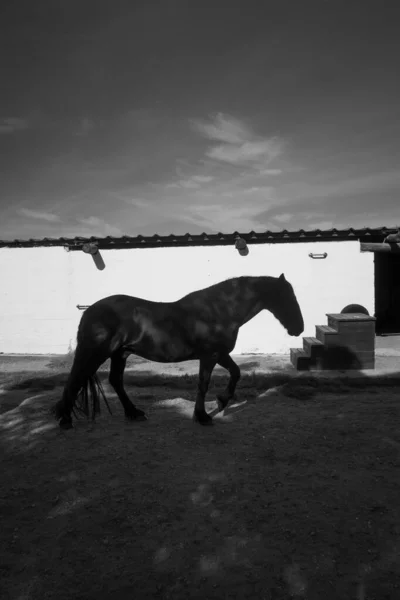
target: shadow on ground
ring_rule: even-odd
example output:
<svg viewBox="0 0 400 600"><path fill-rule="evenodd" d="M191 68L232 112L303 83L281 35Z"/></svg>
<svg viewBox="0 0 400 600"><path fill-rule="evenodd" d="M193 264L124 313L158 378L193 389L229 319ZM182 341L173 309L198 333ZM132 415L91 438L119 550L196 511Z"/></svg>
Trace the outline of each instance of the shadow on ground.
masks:
<svg viewBox="0 0 400 600"><path fill-rule="evenodd" d="M400 372L380 375L368 374L362 371L353 370L350 374L346 371L330 373L326 372L290 372L264 373L248 372L251 367L242 370L242 377L237 388L238 394L242 390L266 390L272 387L284 385L285 395L298 395L299 399L313 396L317 392L328 392L333 391L347 393L350 389L368 386L383 386L390 387L400 385ZM171 389L191 390L195 396L199 376L192 374L156 374L150 370L142 370L137 373L129 371L125 372L124 381L127 388L167 387ZM4 377L2 386L3 392L29 391L29 393L40 393L64 386L68 376L68 372L51 374L44 373L32 377L31 373L23 373L9 377ZM209 389L209 395L224 388L228 379L227 374L221 369L214 372ZM98 374L101 381L107 383L108 375L104 370L100 370ZM0 413L4 411L0 403Z"/></svg>

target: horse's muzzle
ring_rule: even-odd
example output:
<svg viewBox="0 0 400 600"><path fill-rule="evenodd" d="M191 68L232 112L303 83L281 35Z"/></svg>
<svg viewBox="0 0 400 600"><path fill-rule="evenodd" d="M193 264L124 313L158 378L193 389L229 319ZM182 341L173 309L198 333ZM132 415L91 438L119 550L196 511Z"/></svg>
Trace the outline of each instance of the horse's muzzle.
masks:
<svg viewBox="0 0 400 600"><path fill-rule="evenodd" d="M304 329L304 327L298 329L294 329L288 330L288 334L293 337L297 337L301 335L303 333Z"/></svg>

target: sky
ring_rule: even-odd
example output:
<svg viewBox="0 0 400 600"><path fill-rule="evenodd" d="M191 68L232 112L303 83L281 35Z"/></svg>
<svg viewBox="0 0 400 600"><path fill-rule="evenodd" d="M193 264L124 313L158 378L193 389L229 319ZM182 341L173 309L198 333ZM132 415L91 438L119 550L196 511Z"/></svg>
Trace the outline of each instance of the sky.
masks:
<svg viewBox="0 0 400 600"><path fill-rule="evenodd" d="M400 226L400 37L398 33L397 0L39 0L3 0L0 10L0 240L52 237L191 234L330 228Z"/></svg>

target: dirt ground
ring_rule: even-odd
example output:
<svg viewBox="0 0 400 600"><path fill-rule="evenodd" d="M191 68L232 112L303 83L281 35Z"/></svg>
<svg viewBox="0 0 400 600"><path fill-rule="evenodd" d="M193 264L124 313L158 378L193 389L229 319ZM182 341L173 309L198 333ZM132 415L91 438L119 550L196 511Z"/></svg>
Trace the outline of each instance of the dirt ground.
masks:
<svg viewBox="0 0 400 600"><path fill-rule="evenodd" d="M60 395L68 370L68 361L57 358L16 360L5 357L0 360L0 521L0 598L13 600L137 598L182 599L252 598L261 599L400 599L400 372L349 375L298 374L283 360L248 357L242 361L242 378L235 401L222 414L216 415L215 391L225 387L226 373L217 369L210 388L207 409L214 418L214 427L204 428L191 421L196 388L196 364L164 371L137 359L126 376L126 389L139 407L147 411L148 422L126 423L118 400L107 385L105 372L101 375L113 413L110 417L105 408L95 424L79 419L70 431L60 431L48 411Z"/></svg>

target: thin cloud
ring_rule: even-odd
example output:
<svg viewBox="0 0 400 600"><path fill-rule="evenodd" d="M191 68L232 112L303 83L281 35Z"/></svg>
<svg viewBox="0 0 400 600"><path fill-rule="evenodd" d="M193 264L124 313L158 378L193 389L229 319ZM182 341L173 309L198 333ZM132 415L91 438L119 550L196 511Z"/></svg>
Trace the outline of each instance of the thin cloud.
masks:
<svg viewBox="0 0 400 600"><path fill-rule="evenodd" d="M392 220L397 208L396 188L400 177L396 170L376 173L369 173L355 177L341 178L333 182L319 183L325 173L320 173L316 184L312 178L308 181L299 181L281 187L278 196L273 204L259 213L258 217L260 221L268 225L272 222L280 223L285 222L289 228L315 228L318 223L334 223L334 227L364 226L365 223L378 225L389 216ZM377 197L379 197L380 213L376 213ZM283 216L287 214L292 214L291 220Z"/></svg>
<svg viewBox="0 0 400 600"><path fill-rule="evenodd" d="M212 176L208 176L196 175L191 178L196 182L201 183L207 183L211 182L214 178Z"/></svg>
<svg viewBox="0 0 400 600"><path fill-rule="evenodd" d="M280 222L287 222L292 220L293 219L295 215L294 215L290 213L283 213L274 217L274 220Z"/></svg>
<svg viewBox="0 0 400 600"><path fill-rule="evenodd" d="M282 170L280 169L264 169L260 171L260 175L278 175L282 174Z"/></svg>
<svg viewBox="0 0 400 600"><path fill-rule="evenodd" d="M17 209L17 213L23 216L30 218L47 221L48 222L60 222L61 220L59 216L53 213L44 212L23 208Z"/></svg>
<svg viewBox="0 0 400 600"><path fill-rule="evenodd" d="M308 223L308 229L310 229L315 230L313 229L328 230L334 228L334 224L333 221L324 220L322 221L316 221Z"/></svg>
<svg viewBox="0 0 400 600"><path fill-rule="evenodd" d="M4 118L0 120L0 135L12 134L16 132L25 130L29 128L29 123L27 119L19 118Z"/></svg>
<svg viewBox="0 0 400 600"><path fill-rule="evenodd" d="M267 186L253 186L245 189L244 188L242 193L247 195L252 194L257 194L261 192L267 195L266 196L266 197L273 193L274 192L274 188Z"/></svg>
<svg viewBox="0 0 400 600"><path fill-rule="evenodd" d="M108 236L106 235L115 236L120 236L124 235L121 229L108 223L104 220L100 218L93 216L85 218L77 219L78 222L86 227L90 230L95 230L95 232L89 231L88 234L93 235L94 233L99 235Z"/></svg>
<svg viewBox="0 0 400 600"><path fill-rule="evenodd" d="M248 139L253 137L253 135L249 128L243 123L233 117L218 113L213 122L206 122L197 120L193 120L192 123L193 128L207 138L231 144L240 144L246 142Z"/></svg>
<svg viewBox="0 0 400 600"><path fill-rule="evenodd" d="M232 164L248 164L255 163L259 164L261 162L267 164L281 154L282 148L281 142L276 137L271 139L262 141L246 142L240 145L226 144L216 146L211 148L206 152L207 156L213 159L218 160Z"/></svg>
<svg viewBox="0 0 400 600"><path fill-rule="evenodd" d="M128 204L131 205L136 208L144 209L148 209L151 205L148 200L143 199L141 198L129 197L125 197L121 195L119 195L120 199L121 199Z"/></svg>
<svg viewBox="0 0 400 600"><path fill-rule="evenodd" d="M202 186L202 184L206 184L211 182L214 180L214 176L193 175L193 176L181 179L173 183L170 183L165 186L168 188L174 188L195 189L200 189Z"/></svg>
<svg viewBox="0 0 400 600"><path fill-rule="evenodd" d="M369 172L358 176L337 178L333 182L328 181L322 183L318 182L323 178L323 173L320 174L319 180L297 181L286 186L282 189L282 193L287 197L287 201L300 203L305 206L305 210L309 209L311 200L314 203L334 200L335 202L342 201L347 202L350 196L360 196L360 203L364 197L372 193L381 195L386 190L396 190L400 182L400 174L398 170L390 170L392 171L374 172Z"/></svg>
<svg viewBox="0 0 400 600"><path fill-rule="evenodd" d="M209 147L206 152L206 156L214 160L234 165L256 166L264 175L277 174L281 171L266 168L271 161L283 153L283 141L277 137L268 138L256 135L248 126L233 117L219 113L211 122L197 121L192 121L192 128L203 136L214 141L223 142Z"/></svg>
<svg viewBox="0 0 400 600"><path fill-rule="evenodd" d="M260 207L247 204L238 206L233 203L227 204L200 204L193 206L187 208L186 214L194 224L203 226L205 231L232 231L236 230L241 231L247 231L258 227L257 215Z"/></svg>
<svg viewBox="0 0 400 600"><path fill-rule="evenodd" d="M192 159L176 159L176 177L165 182L163 188L163 193L174 193L181 198L183 193L187 203L198 200L197 193L201 193L204 198L219 196L238 199L244 194L252 194L258 192L267 192L269 196L273 191L271 187L266 188L265 184L269 177L281 174L282 170L269 167L270 162L283 153L283 141L277 137L266 138L255 134L248 124L233 117L219 113L213 119L207 120L190 122L192 129L198 134L214 143L203 149L203 155Z"/></svg>

